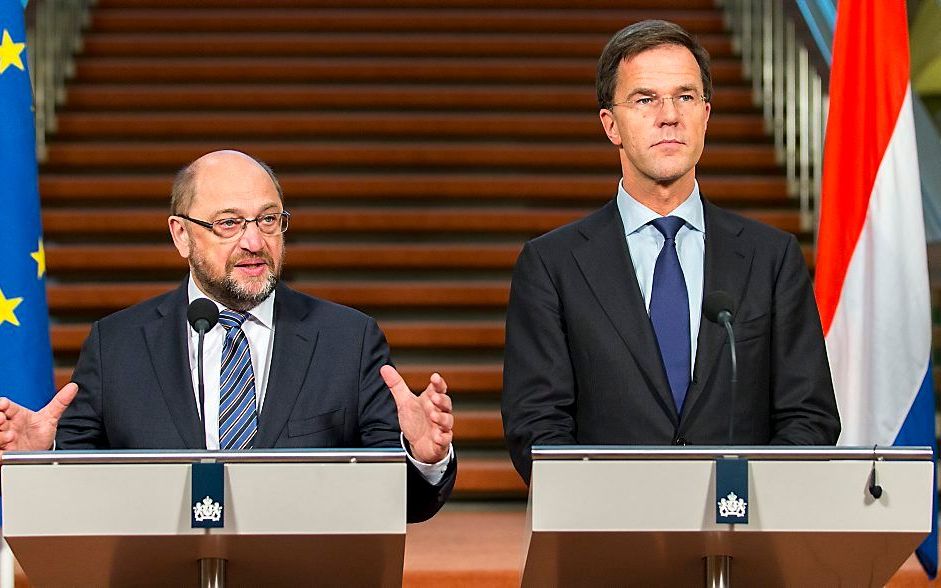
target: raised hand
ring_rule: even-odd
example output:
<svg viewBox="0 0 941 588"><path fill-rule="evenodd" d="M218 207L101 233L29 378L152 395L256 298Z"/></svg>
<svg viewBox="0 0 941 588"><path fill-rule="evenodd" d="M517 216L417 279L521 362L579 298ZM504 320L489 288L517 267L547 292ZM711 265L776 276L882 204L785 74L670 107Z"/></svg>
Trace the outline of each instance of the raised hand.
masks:
<svg viewBox="0 0 941 588"><path fill-rule="evenodd" d="M384 365L379 372L390 389L396 403L400 428L410 445L412 456L419 461L429 464L437 463L447 456L452 439L453 420L451 399L447 394L447 385L444 379L437 373L432 374L429 384L421 394L417 396L410 390L399 373L391 365Z"/></svg>
<svg viewBox="0 0 941 588"><path fill-rule="evenodd" d="M33 411L17 404L5 397L0 398L0 451L17 450L33 451L40 450L47 450L52 448L59 419L78 392L78 386L74 383L69 383L60 390L47 405L38 411Z"/></svg>

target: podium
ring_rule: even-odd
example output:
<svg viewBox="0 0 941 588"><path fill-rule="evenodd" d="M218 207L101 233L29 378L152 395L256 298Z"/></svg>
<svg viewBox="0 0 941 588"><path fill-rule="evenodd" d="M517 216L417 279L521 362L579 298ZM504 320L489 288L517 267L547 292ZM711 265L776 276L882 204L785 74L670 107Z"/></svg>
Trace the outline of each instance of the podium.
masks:
<svg viewBox="0 0 941 588"><path fill-rule="evenodd" d="M533 448L533 466L528 509L523 586L731 586L883 586L931 530L934 462L930 448L737 447L625 447L541 446ZM749 524L716 524L716 459L734 457L747 460ZM874 463L882 493L877 500L869 490Z"/></svg>
<svg viewBox="0 0 941 588"><path fill-rule="evenodd" d="M286 586L309 585L338 586L401 586L406 524L406 468L403 449L341 450L195 451L72 451L5 453L2 460L3 535L34 586L223 586ZM224 528L192 528L193 507L191 477L193 463L224 463Z"/></svg>

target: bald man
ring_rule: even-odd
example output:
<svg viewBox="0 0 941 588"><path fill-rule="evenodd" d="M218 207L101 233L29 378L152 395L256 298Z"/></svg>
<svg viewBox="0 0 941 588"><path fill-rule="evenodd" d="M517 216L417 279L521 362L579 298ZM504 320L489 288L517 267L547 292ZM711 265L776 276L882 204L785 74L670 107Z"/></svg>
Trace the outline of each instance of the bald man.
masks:
<svg viewBox="0 0 941 588"><path fill-rule="evenodd" d="M302 294L279 282L284 255L284 235L290 220L278 179L267 165L241 152L221 151L205 155L180 171L173 184L168 227L178 253L189 262L189 275L177 289L104 318L93 325L69 383L41 411L34 412L0 398L0 450L76 449L214 449L360 447L404 447L408 453L408 522L424 521L436 513L451 493L456 475L456 461L451 445L453 418L445 380L435 373L421 395L413 395L391 364L386 339L374 320L358 311ZM199 391L196 356L198 338L187 322L187 305L198 298L209 298L220 310L220 322L205 334L203 395Z"/></svg>

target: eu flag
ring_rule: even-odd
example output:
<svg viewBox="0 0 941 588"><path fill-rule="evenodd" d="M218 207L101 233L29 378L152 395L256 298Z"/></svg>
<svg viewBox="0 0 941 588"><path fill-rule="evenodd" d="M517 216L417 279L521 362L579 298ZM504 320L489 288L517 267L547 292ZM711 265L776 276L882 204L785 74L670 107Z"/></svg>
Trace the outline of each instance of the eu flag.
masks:
<svg viewBox="0 0 941 588"><path fill-rule="evenodd" d="M35 410L45 405L54 394L48 314L45 289L46 268L41 226L35 146L33 101L27 59L24 6L21 0L0 0L0 200L3 212L3 222L0 228L0 254L4 262L0 265L0 395Z"/></svg>

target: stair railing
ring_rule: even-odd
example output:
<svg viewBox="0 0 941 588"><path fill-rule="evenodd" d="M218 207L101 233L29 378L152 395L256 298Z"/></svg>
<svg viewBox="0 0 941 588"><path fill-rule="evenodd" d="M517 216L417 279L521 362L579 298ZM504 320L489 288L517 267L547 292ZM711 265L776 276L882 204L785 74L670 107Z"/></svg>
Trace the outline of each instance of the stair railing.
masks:
<svg viewBox="0 0 941 588"><path fill-rule="evenodd" d="M88 23L90 16L89 9L95 0L32 0L27 6L26 15L29 55L29 66L34 93L37 159L44 162L46 155L46 137L56 130L56 108L65 101L65 81L74 74L74 56L82 47L82 30Z"/></svg>
<svg viewBox="0 0 941 588"><path fill-rule="evenodd" d="M828 103L829 64L835 11L834 0L721 0L736 48L741 53L745 77L751 80L755 105L762 106L766 130L773 134L777 160L786 169L788 193L800 201L800 230L808 232L816 229L817 210L822 188L823 143Z"/></svg>

